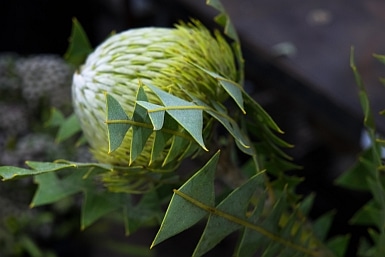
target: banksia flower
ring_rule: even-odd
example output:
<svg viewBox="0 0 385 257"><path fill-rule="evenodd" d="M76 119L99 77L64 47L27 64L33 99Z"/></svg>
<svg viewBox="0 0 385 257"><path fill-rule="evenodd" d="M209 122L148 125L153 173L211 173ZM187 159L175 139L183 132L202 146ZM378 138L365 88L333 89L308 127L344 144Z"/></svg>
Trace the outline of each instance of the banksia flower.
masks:
<svg viewBox="0 0 385 257"><path fill-rule="evenodd" d="M159 104L161 100L146 85L152 85L181 99L191 102L192 97L210 106L213 101L222 102L229 98L227 93L213 76L209 76L205 70L212 72L232 81L237 81L238 73L234 56L232 49L218 31L212 33L196 20L189 24L182 23L173 28L145 28L133 29L113 35L100 45L88 57L85 63L74 75L72 90L75 112L79 119L84 134L90 145L91 151L98 162L111 164L118 168L123 168L133 166L140 166L150 170L174 170L180 162L180 157L165 165L164 161L170 148L171 139L166 145L162 153L154 159L151 155L153 135L150 136L140 155L134 161L129 158L131 148L132 128L128 131L121 146L113 152L108 153L108 134L106 121L106 93L117 99L129 118L133 115L138 89L142 85L150 103ZM208 131L208 124L209 118L205 116L203 128ZM180 126L177 131L187 134ZM179 155L182 156L186 150L184 147ZM204 137L208 137L209 131Z"/></svg>

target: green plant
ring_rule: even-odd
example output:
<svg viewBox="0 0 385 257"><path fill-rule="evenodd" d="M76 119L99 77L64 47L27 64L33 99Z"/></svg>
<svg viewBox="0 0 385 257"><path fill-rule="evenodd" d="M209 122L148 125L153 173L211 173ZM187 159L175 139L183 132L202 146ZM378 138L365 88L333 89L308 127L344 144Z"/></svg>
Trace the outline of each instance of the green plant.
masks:
<svg viewBox="0 0 385 257"><path fill-rule="evenodd" d="M329 212L316 220L309 220L308 215L315 197L298 195L295 190L301 179L286 172L298 168L283 149L293 147L279 137L281 130L269 115L243 88L243 61L239 39L229 17L220 2L212 0L206 2L220 12L215 21L224 29L225 37L218 32L210 33L200 22L182 23L171 29L143 28L113 36L96 49L92 49L79 23L74 20L71 44L66 56L67 61L78 68L73 82L73 98L75 113L66 118L59 110L53 110L49 124L59 127L57 139L62 141L83 131L85 137L79 136L78 144L88 142L96 162L75 162L64 160L49 162L26 161L27 168L0 166L0 175L5 180L33 176L38 187L31 203L32 207L54 203L64 198L82 193L81 230L113 211L122 214L127 236L144 226L160 226L151 248L207 218L206 225L192 256L203 256L229 234L238 231L240 236L233 256L254 256L257 252L264 256L343 256L350 236L344 234L330 239L327 235L333 217ZM357 166L338 180L341 185L356 189L353 182L363 179L368 182L362 189L371 191L374 197L356 216L355 222L368 222L376 227L372 232L374 244L362 243L362 256L383 256L385 204L382 179L381 140L376 140L375 128L366 93L352 60L352 65L361 90L360 94L365 115L365 123L372 140L372 146L359 161ZM191 156L201 168L177 170L189 166ZM224 128L227 133L217 134L218 127ZM168 205L164 214L163 206Z"/></svg>
<svg viewBox="0 0 385 257"><path fill-rule="evenodd" d="M336 181L341 186L354 190L370 192L373 198L365 204L360 210L356 212L350 221L354 224L369 226L369 233L374 244L369 242L368 239L362 239L359 250L359 256L384 256L385 252L385 189L383 170L384 172L383 157L383 149L385 141L379 135L376 128L375 117L371 108L369 98L365 88L364 83L358 71L354 61L354 52L352 47L350 64L355 76L356 81L359 88L359 93L361 105L364 113L364 125L370 140L370 146L358 157L358 161L354 166L339 177ZM385 63L385 55L374 55L378 60ZM380 114L385 115L384 110ZM380 80L384 83L383 79Z"/></svg>

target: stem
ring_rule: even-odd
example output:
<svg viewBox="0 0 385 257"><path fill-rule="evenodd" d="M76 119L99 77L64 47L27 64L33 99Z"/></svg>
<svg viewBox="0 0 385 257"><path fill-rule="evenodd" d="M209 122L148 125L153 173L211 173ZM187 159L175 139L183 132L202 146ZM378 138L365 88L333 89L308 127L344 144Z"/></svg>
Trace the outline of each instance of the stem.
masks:
<svg viewBox="0 0 385 257"><path fill-rule="evenodd" d="M192 105L190 106L170 106L162 107L154 109L148 110L148 113L159 112L159 111L176 110L187 110L191 109L196 110L208 110L212 108L201 106Z"/></svg>
<svg viewBox="0 0 385 257"><path fill-rule="evenodd" d="M154 128L151 124L133 121L131 120L106 120L105 123L108 124L129 124L133 126L137 126L151 129L155 129ZM192 137L185 133L169 129L165 128L161 128L163 129L159 130L165 133L172 134L172 135L181 137L191 141L195 141Z"/></svg>
<svg viewBox="0 0 385 257"><path fill-rule="evenodd" d="M305 253L311 256L317 256L317 252L314 251L301 246L284 239L277 235L259 226L225 212L222 211L214 207L205 204L174 188L173 192L187 201L204 210L210 213L210 214L218 216L237 224L255 231L281 244L296 250L297 251Z"/></svg>

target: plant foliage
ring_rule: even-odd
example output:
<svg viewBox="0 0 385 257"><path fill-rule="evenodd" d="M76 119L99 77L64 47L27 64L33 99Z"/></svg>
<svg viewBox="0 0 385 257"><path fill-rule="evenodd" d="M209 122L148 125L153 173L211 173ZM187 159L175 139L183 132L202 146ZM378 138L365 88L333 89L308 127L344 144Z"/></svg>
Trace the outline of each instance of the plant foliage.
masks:
<svg viewBox="0 0 385 257"><path fill-rule="evenodd" d="M363 81L358 71L354 61L354 52L352 47L350 64L355 76L356 81L359 88L359 93L361 105L364 115L364 125L370 139L370 146L359 157L355 166L338 178L337 183L342 186L351 189L370 192L374 197L354 215L351 222L355 224L362 225L371 226L369 233L374 243L373 245L368 244L364 238L360 248L359 256L385 256L385 187L383 173L385 167L383 164L383 154L384 140L379 137L375 123L375 117L371 108L369 98ZM380 55L376 55L377 60L384 62L385 56Z"/></svg>
<svg viewBox="0 0 385 257"><path fill-rule="evenodd" d="M41 162L27 161L25 168L6 166L0 167L0 175L5 181L32 175L38 186L30 206L34 207L54 203L64 198L79 194L83 195L81 219L81 230L86 228L111 212L120 212L128 235L145 225L161 224L151 248L205 220L206 225L192 255L203 256L227 236L237 231L239 238L233 255L242 257L253 256L258 253L265 257L304 256L344 256L350 236L342 235L331 238L326 237L334 215L328 213L313 221L307 218L313 202L313 196L303 197L296 194L296 187L302 180L286 172L298 168L283 149L293 147L279 137L283 132L269 115L243 88L243 60L239 38L231 21L220 1L208 0L207 4L220 12L215 19L232 42L239 70L239 83L229 80L214 72L191 63L216 81L228 94L235 108L230 112L225 104L212 101L209 106L185 90L188 100L182 99L151 84L138 81L134 110L131 116L126 113L117 99L106 93L106 125L108 132L109 154L120 147L129 130L133 131L127 167L116 167L110 164L96 163L83 163L60 160L53 162ZM373 144L360 157L356 165L337 180L338 184L351 189L370 191L374 198L353 216L352 223L374 226L370 232L374 244L363 242L360 249L362 256L385 256L385 199L382 157L382 149L385 141L377 138L374 119L366 92L352 58L351 65L360 89L360 99L365 116L364 123ZM241 162L227 168L235 177L240 177L241 182L216 189L216 182L221 180L220 150L205 137L204 130L212 127L204 127L205 118L222 126L229 135L225 137L236 144L237 149L230 149L232 156L245 156L249 160L241 167ZM165 167L176 159L181 160L203 148L205 155L213 155L199 170L184 176L151 166L171 140L171 147L160 166ZM80 24L74 19L70 45L65 57L74 66L80 66L92 49ZM66 118L59 110L53 110L49 125L58 127L57 141L61 142L78 133L81 127L73 114ZM149 142L153 144L148 166L131 166ZM149 89L159 100L158 104L151 103L147 94ZM121 168L128 172L125 177L113 176ZM110 183L115 186L107 188L99 182L103 180ZM169 204L165 213L161 210L165 203ZM385 61L385 56L376 56L381 61Z"/></svg>

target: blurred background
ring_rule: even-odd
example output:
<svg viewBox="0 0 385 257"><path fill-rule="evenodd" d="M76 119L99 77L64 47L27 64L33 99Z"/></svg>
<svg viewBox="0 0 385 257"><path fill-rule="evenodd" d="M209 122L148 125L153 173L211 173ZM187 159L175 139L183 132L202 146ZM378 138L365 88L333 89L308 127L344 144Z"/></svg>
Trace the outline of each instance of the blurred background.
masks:
<svg viewBox="0 0 385 257"><path fill-rule="evenodd" d="M273 117L285 132L284 138L297 147L289 151L296 163L305 166L298 174L307 179L298 189L300 193L317 192L316 204L312 212L313 218L331 209L339 209L331 233L352 233L351 246L346 256L353 256L358 237L366 233L364 228L350 226L347 221L354 212L369 196L337 188L333 182L336 177L352 165L362 146L362 112L359 104L358 91L349 63L351 47L355 48L355 58L357 66L366 84L373 108L377 112L385 108L383 99L385 91L379 80L385 73L384 65L373 58L373 54L385 54L385 2L381 0L305 0L222 0L240 35L246 64L246 89ZM179 20L198 18L210 27L214 27L213 18L217 12L205 5L205 0L126 0L2 0L0 4L1 39L0 44L0 165L22 165L25 159L50 160L64 155L87 159L86 149L79 149L74 153L61 149L52 138L36 133L48 115L40 110L42 106L54 106L70 111L70 87L73 70L65 64L62 58L67 49L73 18L77 18L85 30L93 46L97 46L113 31L119 32L130 28L146 26L171 26ZM155 233L153 229L145 230L128 238L123 237L123 230L119 225L101 223L81 233L78 228L79 209L72 207L73 203L64 202L57 206L31 210L27 209L35 186L27 182L19 182L26 189L22 193L6 183L0 183L0 207L0 218L8 221L0 226L0 257L5 246L23 248L29 245L26 235L34 235L40 247L57 256L79 255L86 256L136 256L189 256L199 235L199 228L195 239L189 231L189 242L182 242L183 236L167 241L149 253L148 248ZM234 240L230 238L207 256L230 256ZM378 116L377 123L380 132L385 132L385 120ZM31 226L28 222L31 216L40 221ZM109 235L115 240L106 240L105 233ZM130 251L136 251L136 255L124 254ZM20 251L20 255L9 256L30 256Z"/></svg>

